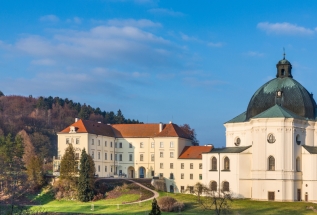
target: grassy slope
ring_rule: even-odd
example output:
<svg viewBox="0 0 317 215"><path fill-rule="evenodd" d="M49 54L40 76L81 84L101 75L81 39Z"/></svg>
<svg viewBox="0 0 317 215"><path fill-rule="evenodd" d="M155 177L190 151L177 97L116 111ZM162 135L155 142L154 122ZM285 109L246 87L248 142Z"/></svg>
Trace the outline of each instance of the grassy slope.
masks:
<svg viewBox="0 0 317 215"><path fill-rule="evenodd" d="M38 203L40 198L43 205L42 207L48 212L80 213L95 214L138 214L143 215L151 210L151 201L144 202L140 204L126 205L120 205L118 210L116 205L108 205L111 204L116 204L136 198L138 196L122 196L117 199L103 200L95 201L97 202L84 203L76 201L60 201L54 200L48 194L44 194L41 196L36 196ZM317 214L310 210L306 209L307 206L313 206L317 207L317 205L311 203L299 202L265 202L246 200L235 200L232 204L232 214L303 214ZM175 198L179 201L185 202L186 206L183 215L205 214L196 202L195 196L183 194L173 194L161 192L159 196L165 196L167 195ZM91 205L94 204L94 211L91 210ZM178 214L176 213L163 213L166 214Z"/></svg>

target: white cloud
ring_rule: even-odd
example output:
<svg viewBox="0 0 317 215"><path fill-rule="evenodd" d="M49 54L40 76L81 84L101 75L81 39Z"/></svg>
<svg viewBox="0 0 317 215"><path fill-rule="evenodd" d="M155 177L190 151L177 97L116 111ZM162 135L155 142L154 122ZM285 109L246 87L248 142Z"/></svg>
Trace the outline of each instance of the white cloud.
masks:
<svg viewBox="0 0 317 215"><path fill-rule="evenodd" d="M158 8L154 8L147 11L154 14L164 15L173 16L183 16L185 15L181 12L173 11L172 9Z"/></svg>
<svg viewBox="0 0 317 215"><path fill-rule="evenodd" d="M59 20L59 18L57 16L53 15L47 15L40 17L40 19L39 20L43 22L58 22Z"/></svg>
<svg viewBox="0 0 317 215"><path fill-rule="evenodd" d="M55 64L55 61L50 59L40 59L38 60L33 60L32 59L31 64L36 65L50 66Z"/></svg>
<svg viewBox="0 0 317 215"><path fill-rule="evenodd" d="M161 27L162 25L160 23L154 22L150 20L146 19L134 20L136 19L112 19L107 21L107 24L111 26L124 26L137 27L141 28L148 27Z"/></svg>
<svg viewBox="0 0 317 215"><path fill-rule="evenodd" d="M190 77L186 77L182 79L184 80L182 81L184 81L186 85L188 85L192 87L204 87L208 88L212 87L216 85L220 85L225 84L225 82L218 80L211 80L203 79L201 80L196 78Z"/></svg>
<svg viewBox="0 0 317 215"><path fill-rule="evenodd" d="M185 41L197 41L199 40L195 37L192 37L185 34L181 32L180 34L182 39Z"/></svg>
<svg viewBox="0 0 317 215"><path fill-rule="evenodd" d="M285 22L281 23L276 23L262 22L257 24L257 28L264 31L269 34L288 35L310 35L314 34L314 30L293 24Z"/></svg>
<svg viewBox="0 0 317 215"><path fill-rule="evenodd" d="M210 41L207 45L211 47L222 47L223 45L223 43L219 42L215 43L211 42Z"/></svg>
<svg viewBox="0 0 317 215"><path fill-rule="evenodd" d="M242 54L253 57L263 57L264 55L265 54L260 52L254 51L249 51L245 53Z"/></svg>
<svg viewBox="0 0 317 215"><path fill-rule="evenodd" d="M66 22L70 23L81 24L82 23L82 19L78 17L74 17L71 19L67 19Z"/></svg>

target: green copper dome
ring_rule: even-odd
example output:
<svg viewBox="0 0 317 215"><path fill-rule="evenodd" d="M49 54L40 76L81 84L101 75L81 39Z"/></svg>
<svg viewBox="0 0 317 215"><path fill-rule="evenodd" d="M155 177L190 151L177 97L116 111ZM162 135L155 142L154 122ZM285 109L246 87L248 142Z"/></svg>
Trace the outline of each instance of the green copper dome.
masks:
<svg viewBox="0 0 317 215"><path fill-rule="evenodd" d="M310 119L316 119L316 103L311 94L298 82L292 78L291 70L292 68L290 62L285 59L282 60L277 63L277 78L274 79L266 83L257 90L252 97L247 108L246 119L247 120L261 113L274 106L274 105L278 105L283 107L299 116Z"/></svg>

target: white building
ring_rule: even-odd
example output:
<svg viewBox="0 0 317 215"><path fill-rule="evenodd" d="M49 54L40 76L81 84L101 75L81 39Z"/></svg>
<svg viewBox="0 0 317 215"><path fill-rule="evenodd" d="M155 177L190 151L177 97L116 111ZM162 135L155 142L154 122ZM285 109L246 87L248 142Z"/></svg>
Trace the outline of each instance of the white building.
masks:
<svg viewBox="0 0 317 215"><path fill-rule="evenodd" d="M285 58L278 62L276 78L266 83L258 89L252 97L245 112L224 124L226 128L226 148L215 148L211 152L203 154L203 163L209 165L204 165L203 174L206 184L210 183L214 190L222 189L232 191L236 197L260 200L295 201L317 201L317 195L317 144L316 103L312 95L299 83L291 75L292 66Z"/></svg>

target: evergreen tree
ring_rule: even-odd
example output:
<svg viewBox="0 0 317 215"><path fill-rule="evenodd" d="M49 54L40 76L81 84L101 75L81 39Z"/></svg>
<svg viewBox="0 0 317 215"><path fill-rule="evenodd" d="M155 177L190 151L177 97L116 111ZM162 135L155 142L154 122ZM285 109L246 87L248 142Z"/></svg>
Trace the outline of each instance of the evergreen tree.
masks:
<svg viewBox="0 0 317 215"><path fill-rule="evenodd" d="M74 178L78 172L78 163L75 158L75 151L73 146L71 145L73 144L69 144L69 145L66 149L64 154L62 157L60 165L60 177L61 179L65 179L70 181L74 181Z"/></svg>
<svg viewBox="0 0 317 215"><path fill-rule="evenodd" d="M83 202L91 201L93 199L94 195L94 181L95 165L93 160L91 156L87 154L85 149L83 149L82 152L80 162L80 166L78 184L78 199Z"/></svg>
<svg viewBox="0 0 317 215"><path fill-rule="evenodd" d="M35 155L30 158L29 162L26 166L27 170L28 180L30 183L30 184L33 189L37 189L43 186L45 182L44 178L43 169L43 163L41 158Z"/></svg>
<svg viewBox="0 0 317 215"><path fill-rule="evenodd" d="M148 214L151 215L161 215L161 213L159 205L157 204L157 200L154 198L152 202L152 209L150 213Z"/></svg>

